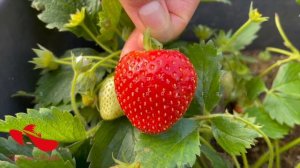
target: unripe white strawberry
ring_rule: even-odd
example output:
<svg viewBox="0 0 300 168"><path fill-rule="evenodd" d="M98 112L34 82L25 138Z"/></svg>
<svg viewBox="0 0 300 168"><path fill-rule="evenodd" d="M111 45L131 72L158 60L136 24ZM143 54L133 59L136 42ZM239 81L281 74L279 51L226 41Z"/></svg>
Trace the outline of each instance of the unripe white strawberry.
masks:
<svg viewBox="0 0 300 168"><path fill-rule="evenodd" d="M115 90L114 80L114 76L108 76L102 83L100 88L98 96L99 104L99 109L101 117L105 120L113 120L120 117L124 115L124 114L117 99L117 96Z"/></svg>

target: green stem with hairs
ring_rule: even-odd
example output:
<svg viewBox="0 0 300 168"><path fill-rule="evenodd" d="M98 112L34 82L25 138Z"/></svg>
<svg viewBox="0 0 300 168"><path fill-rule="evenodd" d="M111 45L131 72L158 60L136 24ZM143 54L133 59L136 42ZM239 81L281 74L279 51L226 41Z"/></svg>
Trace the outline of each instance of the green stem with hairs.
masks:
<svg viewBox="0 0 300 168"><path fill-rule="evenodd" d="M221 48L222 51L226 50L227 47L238 38L239 35L246 29L247 29L248 26L252 23L251 19L248 19L247 22L244 23L231 37L227 43L223 46Z"/></svg>
<svg viewBox="0 0 300 168"><path fill-rule="evenodd" d="M212 150L215 151L215 149L213 147L207 140L200 136L200 142L207 146L208 147Z"/></svg>
<svg viewBox="0 0 300 168"><path fill-rule="evenodd" d="M241 156L242 156L243 164L243 168L249 168L249 166L246 154L244 153L242 153Z"/></svg>
<svg viewBox="0 0 300 168"><path fill-rule="evenodd" d="M236 167L236 168L240 168L240 165L235 155L231 155L233 161Z"/></svg>
<svg viewBox="0 0 300 168"><path fill-rule="evenodd" d="M294 55L295 54L288 51L282 49L271 47L267 47L266 50L272 52L280 54L285 55L290 57Z"/></svg>
<svg viewBox="0 0 300 168"><path fill-rule="evenodd" d="M273 69L278 67L282 65L291 61L299 59L299 57L295 56L291 56L293 57L289 57L285 59L281 60L279 60L275 63L270 66L262 72L260 73L259 77L263 77L273 70Z"/></svg>
<svg viewBox="0 0 300 168"><path fill-rule="evenodd" d="M85 126L86 124L86 122L83 116L81 115L76 102L76 86L78 77L78 73L74 70L74 74L71 86L71 95L70 93L71 101L71 105L73 110L75 114Z"/></svg>
<svg viewBox="0 0 300 168"><path fill-rule="evenodd" d="M85 58L89 59L100 60L105 59L103 57L95 56L82 56ZM68 60L72 60L72 57L65 57L67 58L62 58L59 60L67 61ZM111 60L106 61L114 64L117 64L118 62L119 61Z"/></svg>
<svg viewBox="0 0 300 168"><path fill-rule="evenodd" d="M278 153L279 151L279 154L283 153L292 148L298 145L300 145L300 138L296 138L298 139L295 139L292 141L279 148ZM270 152L269 150L268 152L264 153L256 162L253 166L253 168L258 168L262 166L267 160L268 156L269 158Z"/></svg>
<svg viewBox="0 0 300 168"><path fill-rule="evenodd" d="M89 137L93 137L99 128L100 126L100 124L97 124L97 125L87 131L87 136Z"/></svg>
<svg viewBox="0 0 300 168"><path fill-rule="evenodd" d="M112 53L106 57L105 57L94 65L94 66L88 71L93 72L99 67L106 63L107 61L120 54L121 52L122 51L117 51L113 53Z"/></svg>
<svg viewBox="0 0 300 168"><path fill-rule="evenodd" d="M72 65L72 63L67 61L65 61L58 59L56 59L53 61L59 64L66 65Z"/></svg>
<svg viewBox="0 0 300 168"><path fill-rule="evenodd" d="M292 52L298 55L300 54L296 47L294 46L288 38L286 34L283 29L281 24L280 21L278 14L275 14L275 23L278 30L281 36L284 41L285 46L289 48Z"/></svg>
<svg viewBox="0 0 300 168"><path fill-rule="evenodd" d="M109 53L113 53L113 51L99 41L96 37L84 23L82 23L81 26L89 35L95 42L107 52Z"/></svg>
<svg viewBox="0 0 300 168"><path fill-rule="evenodd" d="M274 143L275 148L276 162L276 168L280 168L281 163L280 162L281 157L280 159L279 146L279 140L275 140Z"/></svg>

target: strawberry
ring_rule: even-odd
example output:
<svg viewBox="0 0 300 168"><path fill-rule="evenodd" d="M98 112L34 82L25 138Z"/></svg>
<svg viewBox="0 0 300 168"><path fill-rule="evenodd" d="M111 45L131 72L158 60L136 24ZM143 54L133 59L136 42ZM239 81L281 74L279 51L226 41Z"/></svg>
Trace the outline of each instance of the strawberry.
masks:
<svg viewBox="0 0 300 168"><path fill-rule="evenodd" d="M111 120L115 119L124 115L124 114L119 104L115 90L114 80L114 76L108 76L102 83L100 88L98 97L99 99L99 109L101 117L105 120Z"/></svg>
<svg viewBox="0 0 300 168"><path fill-rule="evenodd" d="M144 133L153 134L158 134L167 130L179 120L187 110L196 90L197 82L197 78L195 70L193 66L186 56L175 50L154 50L150 51L132 51L121 59L116 68L115 81L115 85L118 99L125 114L132 124Z"/></svg>

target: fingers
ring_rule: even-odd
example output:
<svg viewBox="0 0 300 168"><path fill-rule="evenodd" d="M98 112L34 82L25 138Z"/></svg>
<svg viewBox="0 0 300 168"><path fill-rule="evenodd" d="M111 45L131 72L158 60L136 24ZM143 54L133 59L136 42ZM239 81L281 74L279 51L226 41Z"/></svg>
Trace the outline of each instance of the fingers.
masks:
<svg viewBox="0 0 300 168"><path fill-rule="evenodd" d="M172 15L180 18L186 22L187 22L190 20L198 6L200 2L200 0L166 0L166 4L170 13Z"/></svg>
<svg viewBox="0 0 300 168"><path fill-rule="evenodd" d="M170 39L168 40L172 40L174 38L175 38L180 35L187 25L192 17L200 2L200 0L166 0L166 4L168 8L170 14L171 22L171 26L170 26L172 34Z"/></svg>
<svg viewBox="0 0 300 168"><path fill-rule="evenodd" d="M166 35L166 31L170 26L170 17L165 1L166 0L120 0L121 3L129 16L135 25L137 29L141 32L144 32L146 28L150 28L152 36L163 42L165 42L168 37L167 33Z"/></svg>
<svg viewBox="0 0 300 168"><path fill-rule="evenodd" d="M200 0L120 0L120 2L135 25L136 29L130 37L126 43L123 50L122 55L129 53L127 52L135 49L139 50L143 49L142 44L142 34L146 28L150 28L152 36L162 42L166 42L174 39L181 34L187 25L192 16L199 4Z"/></svg>
<svg viewBox="0 0 300 168"><path fill-rule="evenodd" d="M143 50L143 34L139 31L136 29L135 29L130 36L126 42L122 50L121 57L122 57L131 51L138 50Z"/></svg>
<svg viewBox="0 0 300 168"><path fill-rule="evenodd" d="M151 35L156 38L160 41L165 42L169 40L171 35L171 31L169 31L171 23L170 15L164 0L160 1L152 1L146 4L140 8L139 13L139 17L143 25L143 27L137 28L141 31L143 31L147 28L150 28L151 32Z"/></svg>

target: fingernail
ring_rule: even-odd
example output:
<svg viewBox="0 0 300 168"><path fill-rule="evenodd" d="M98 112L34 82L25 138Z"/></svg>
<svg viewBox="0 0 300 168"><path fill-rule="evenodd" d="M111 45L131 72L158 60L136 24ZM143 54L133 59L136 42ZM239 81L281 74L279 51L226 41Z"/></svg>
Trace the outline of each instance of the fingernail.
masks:
<svg viewBox="0 0 300 168"><path fill-rule="evenodd" d="M139 13L140 18L143 23L145 27L149 27L151 29L155 31L163 31L167 28L169 19L168 18L168 14L162 6L158 1L151 1L140 8Z"/></svg>

